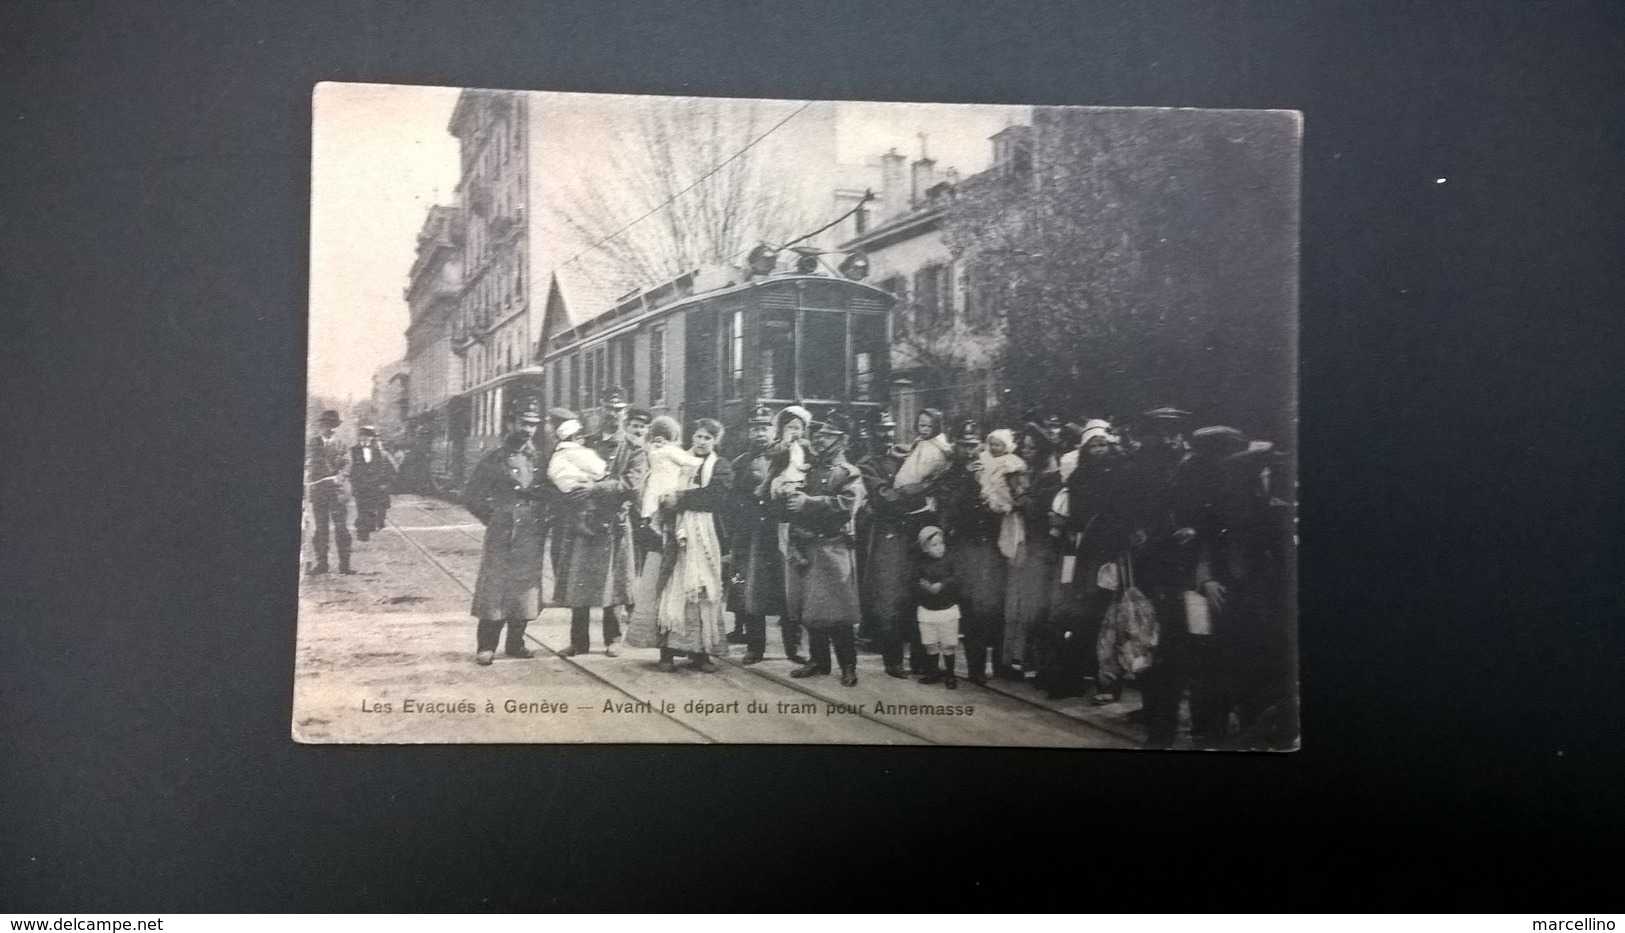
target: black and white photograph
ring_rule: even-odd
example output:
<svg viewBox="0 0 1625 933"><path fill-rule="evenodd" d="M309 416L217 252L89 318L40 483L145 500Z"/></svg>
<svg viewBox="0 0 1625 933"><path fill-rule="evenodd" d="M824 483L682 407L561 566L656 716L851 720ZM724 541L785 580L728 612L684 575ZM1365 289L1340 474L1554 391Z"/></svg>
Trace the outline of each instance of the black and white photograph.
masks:
<svg viewBox="0 0 1625 933"><path fill-rule="evenodd" d="M774 743L1292 751L1299 747L1296 584L1298 234L1301 115L1288 111L724 99L323 83L314 89L308 377L293 736L305 743Z"/></svg>

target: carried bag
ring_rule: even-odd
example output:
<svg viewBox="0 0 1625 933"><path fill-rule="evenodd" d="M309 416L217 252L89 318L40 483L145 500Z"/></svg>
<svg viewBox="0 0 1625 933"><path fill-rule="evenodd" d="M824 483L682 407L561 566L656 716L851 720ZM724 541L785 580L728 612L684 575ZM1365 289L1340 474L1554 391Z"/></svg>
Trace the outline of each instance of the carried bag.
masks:
<svg viewBox="0 0 1625 933"><path fill-rule="evenodd" d="M1191 635L1211 635L1211 610L1208 598L1195 590L1185 590L1182 594L1187 630Z"/></svg>
<svg viewBox="0 0 1625 933"><path fill-rule="evenodd" d="M1095 583L1098 589L1115 592L1120 588L1120 576L1117 562L1106 562L1101 564L1097 571Z"/></svg>
<svg viewBox="0 0 1625 933"><path fill-rule="evenodd" d="M1152 604L1134 584L1131 560L1126 555L1117 562L1122 585L1120 595L1106 611L1097 645L1097 659L1100 669L1101 685L1112 685L1124 678L1138 675L1151 666L1159 638L1159 630Z"/></svg>

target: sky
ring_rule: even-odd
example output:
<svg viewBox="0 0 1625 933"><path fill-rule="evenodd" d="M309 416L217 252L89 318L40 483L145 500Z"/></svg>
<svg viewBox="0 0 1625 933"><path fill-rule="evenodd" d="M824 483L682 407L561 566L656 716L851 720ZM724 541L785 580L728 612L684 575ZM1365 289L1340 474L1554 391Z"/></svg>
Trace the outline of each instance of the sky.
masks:
<svg viewBox="0 0 1625 933"><path fill-rule="evenodd" d="M415 255L416 239L429 206L453 200L458 177L458 144L446 129L459 92L456 88L325 83L315 89L313 134L309 389L313 395L361 400L370 394L373 371L404 356L408 312L403 293ZM844 164L871 164L890 147L914 159L921 154L920 132L939 172L955 167L963 177L985 168L992 158L987 137L1012 123L1028 123L1031 108L1011 106L840 102L834 105L835 159ZM548 113L557 113L561 131L552 138L572 141L559 149L559 169L566 174L602 172L606 161L600 154L619 140L610 123L579 118L595 105L626 104L628 98L544 94ZM773 134L787 151L816 130L811 117L794 119ZM761 106L765 127L796 108L794 103L774 102ZM545 250L538 261L551 261Z"/></svg>

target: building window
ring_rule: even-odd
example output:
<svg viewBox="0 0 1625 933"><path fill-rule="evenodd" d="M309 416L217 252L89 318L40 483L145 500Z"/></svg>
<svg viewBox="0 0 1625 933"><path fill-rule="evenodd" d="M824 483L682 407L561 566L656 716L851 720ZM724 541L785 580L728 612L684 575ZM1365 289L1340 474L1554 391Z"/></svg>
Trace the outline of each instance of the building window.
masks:
<svg viewBox="0 0 1625 933"><path fill-rule="evenodd" d="M650 382L650 403L656 405L663 404L666 399L666 325L656 325L650 329L650 362L649 366Z"/></svg>
<svg viewBox="0 0 1625 933"><path fill-rule="evenodd" d="M932 264L922 268L915 273L913 284L915 323L919 328L929 328L938 321L942 308L941 284L944 267L939 264Z"/></svg>

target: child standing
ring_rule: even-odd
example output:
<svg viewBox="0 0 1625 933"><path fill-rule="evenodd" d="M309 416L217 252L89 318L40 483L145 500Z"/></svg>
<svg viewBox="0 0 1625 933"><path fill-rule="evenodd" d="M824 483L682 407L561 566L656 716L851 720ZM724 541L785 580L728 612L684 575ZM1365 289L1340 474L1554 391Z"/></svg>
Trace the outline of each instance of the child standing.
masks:
<svg viewBox="0 0 1625 933"><path fill-rule="evenodd" d="M920 642L927 654L926 673L919 681L923 684L944 683L947 689L957 689L956 653L959 636L960 602L959 587L947 555L945 536L939 527L927 526L920 531L918 540L923 556L916 592L916 613L920 634Z"/></svg>

